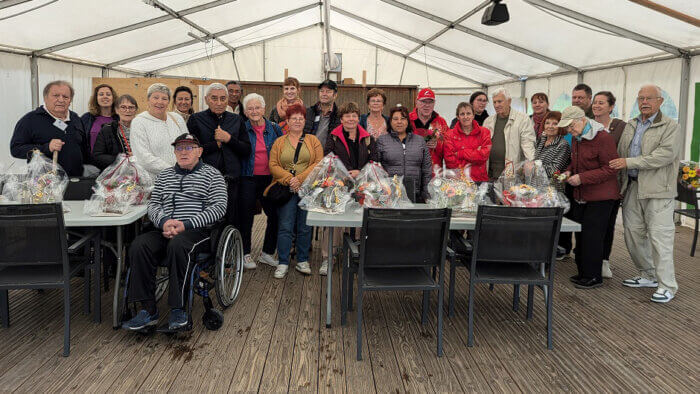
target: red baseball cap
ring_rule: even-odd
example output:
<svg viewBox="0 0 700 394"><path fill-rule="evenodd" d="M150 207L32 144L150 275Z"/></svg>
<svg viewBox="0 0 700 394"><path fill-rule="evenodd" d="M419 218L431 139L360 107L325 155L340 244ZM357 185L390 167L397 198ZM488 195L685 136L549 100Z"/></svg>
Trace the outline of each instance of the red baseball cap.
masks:
<svg viewBox="0 0 700 394"><path fill-rule="evenodd" d="M426 99L430 99L435 100L435 94L432 89L428 88L423 88L425 89L420 90L418 94L417 99L418 101Z"/></svg>

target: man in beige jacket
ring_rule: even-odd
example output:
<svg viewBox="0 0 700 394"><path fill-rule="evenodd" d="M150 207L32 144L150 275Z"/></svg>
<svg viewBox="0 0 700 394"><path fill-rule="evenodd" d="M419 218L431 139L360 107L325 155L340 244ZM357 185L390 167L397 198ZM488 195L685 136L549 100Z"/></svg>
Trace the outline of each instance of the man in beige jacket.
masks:
<svg viewBox="0 0 700 394"><path fill-rule="evenodd" d="M650 299L654 302L665 303L673 299L678 289L674 271L673 250L675 226L673 220L674 198L677 192L677 177L682 137L679 125L660 111L663 100L660 88L654 85L644 85L639 91L637 100L641 115L628 122L618 145L618 151L620 158L610 161L610 167L619 171L623 204L624 238L630 255L641 275L623 281L623 285L630 287L645 287L658 288Z"/></svg>
<svg viewBox="0 0 700 394"><path fill-rule="evenodd" d="M535 152L535 134L533 122L526 114L515 110L511 106L511 98L507 90L501 88L496 90L492 95L492 102L496 113L485 120L483 126L489 129L491 133L492 145L490 156L487 164L489 179L497 179L504 170L514 170L518 163L525 160L534 160Z"/></svg>

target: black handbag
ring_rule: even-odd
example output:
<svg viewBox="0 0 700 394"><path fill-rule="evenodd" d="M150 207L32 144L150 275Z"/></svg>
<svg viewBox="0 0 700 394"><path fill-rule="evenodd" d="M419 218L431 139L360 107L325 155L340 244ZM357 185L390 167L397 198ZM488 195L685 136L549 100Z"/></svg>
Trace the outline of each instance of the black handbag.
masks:
<svg viewBox="0 0 700 394"><path fill-rule="evenodd" d="M266 200L274 205L281 206L287 203L291 199L294 194L290 189L290 187L283 185L279 183L276 183L270 187L266 196L265 197ZM302 134L301 138L300 138L295 151L293 160L293 164L296 165L298 158L304 139L305 134ZM290 172L294 177L295 171L294 169Z"/></svg>

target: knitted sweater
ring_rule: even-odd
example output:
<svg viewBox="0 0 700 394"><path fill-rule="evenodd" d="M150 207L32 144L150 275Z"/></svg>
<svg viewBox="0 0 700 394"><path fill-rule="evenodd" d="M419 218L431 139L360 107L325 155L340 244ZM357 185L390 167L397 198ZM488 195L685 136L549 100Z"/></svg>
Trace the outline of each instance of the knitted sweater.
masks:
<svg viewBox="0 0 700 394"><path fill-rule="evenodd" d="M148 206L148 215L152 222L162 229L164 223L169 219L174 219L182 221L187 229L209 227L225 215L227 207L227 189L223 178L219 171L200 160L192 170L183 169L176 165L163 170L157 178Z"/></svg>
<svg viewBox="0 0 700 394"><path fill-rule="evenodd" d="M153 116L145 111L136 116L131 123L130 142L133 154L141 165L155 178L163 170L174 165L176 160L173 147L171 145L174 140L180 135L188 132L184 120L180 115L171 112L167 113L166 121L161 120Z"/></svg>

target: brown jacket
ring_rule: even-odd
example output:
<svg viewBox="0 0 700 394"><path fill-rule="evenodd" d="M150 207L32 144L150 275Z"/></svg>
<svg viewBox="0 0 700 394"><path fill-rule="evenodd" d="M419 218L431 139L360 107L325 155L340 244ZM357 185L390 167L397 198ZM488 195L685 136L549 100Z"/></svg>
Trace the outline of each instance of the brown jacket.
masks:
<svg viewBox="0 0 700 394"><path fill-rule="evenodd" d="M272 182L266 189L262 195L266 195L270 187L277 183L287 186L293 175L283 167L279 161L283 144L287 143L288 138L288 134L276 139L272 147L269 155L270 159L269 166L271 174L273 178ZM305 134L304 142L310 154L310 161L308 167L303 172L296 175L300 182L303 182L316 165L323 159L323 149L319 140L313 134Z"/></svg>
<svg viewBox="0 0 700 394"><path fill-rule="evenodd" d="M575 200L590 202L594 201L617 200L621 197L617 179L617 170L612 169L609 165L610 160L618 158L613 136L606 132L602 125L592 120L587 120L593 128L579 140L572 138L571 162L567 170L573 175L578 174L580 178L581 184L573 188L573 195Z"/></svg>
<svg viewBox="0 0 700 394"><path fill-rule="evenodd" d="M626 122L622 120L617 118L613 118L609 126L608 126L610 134L614 137L615 142L616 146L618 145L623 132L626 126Z"/></svg>

